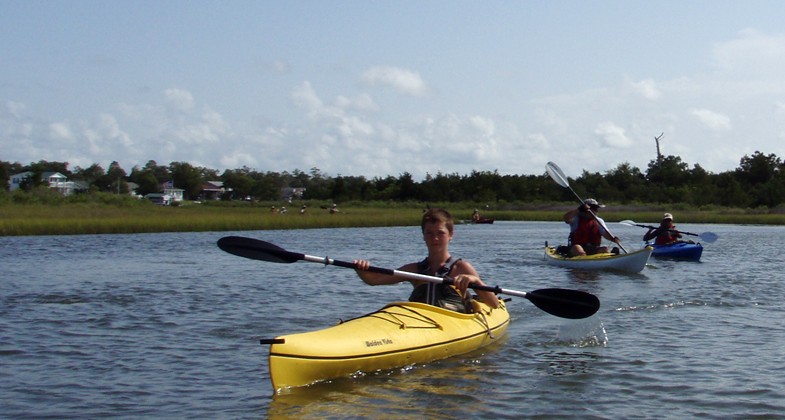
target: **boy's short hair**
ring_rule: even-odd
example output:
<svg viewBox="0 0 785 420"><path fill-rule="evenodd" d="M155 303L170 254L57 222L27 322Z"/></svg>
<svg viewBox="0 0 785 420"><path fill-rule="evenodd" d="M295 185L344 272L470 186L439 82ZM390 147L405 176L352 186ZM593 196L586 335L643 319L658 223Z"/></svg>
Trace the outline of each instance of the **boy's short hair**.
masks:
<svg viewBox="0 0 785 420"><path fill-rule="evenodd" d="M426 211L422 216L421 228L424 234L425 226L428 223L443 222L451 235L453 232L454 225L452 216L447 210L439 208L431 208Z"/></svg>

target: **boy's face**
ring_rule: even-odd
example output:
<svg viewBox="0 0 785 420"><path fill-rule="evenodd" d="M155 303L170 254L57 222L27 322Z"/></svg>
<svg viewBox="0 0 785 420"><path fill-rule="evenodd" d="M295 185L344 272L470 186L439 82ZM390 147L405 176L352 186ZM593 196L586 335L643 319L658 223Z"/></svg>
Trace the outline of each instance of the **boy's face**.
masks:
<svg viewBox="0 0 785 420"><path fill-rule="evenodd" d="M434 245L447 244L452 239L452 235L449 231L444 222L429 222L424 225L423 236L425 241L428 246Z"/></svg>

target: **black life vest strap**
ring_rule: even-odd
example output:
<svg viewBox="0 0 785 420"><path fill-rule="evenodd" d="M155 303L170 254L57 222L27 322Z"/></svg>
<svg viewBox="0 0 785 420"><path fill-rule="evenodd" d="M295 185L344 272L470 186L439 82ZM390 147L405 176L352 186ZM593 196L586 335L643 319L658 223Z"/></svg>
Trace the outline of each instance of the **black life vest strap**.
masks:
<svg viewBox="0 0 785 420"><path fill-rule="evenodd" d="M427 282L418 286L413 290L409 300L422 302L436 306L445 307L462 312L471 312L472 308L469 300L459 294L457 290L450 284L444 283ZM462 259L454 259L451 255L443 266L439 268L436 275L444 278L448 276L455 264ZM430 271L430 265L427 257L418 264L418 273L428 275L433 275Z"/></svg>

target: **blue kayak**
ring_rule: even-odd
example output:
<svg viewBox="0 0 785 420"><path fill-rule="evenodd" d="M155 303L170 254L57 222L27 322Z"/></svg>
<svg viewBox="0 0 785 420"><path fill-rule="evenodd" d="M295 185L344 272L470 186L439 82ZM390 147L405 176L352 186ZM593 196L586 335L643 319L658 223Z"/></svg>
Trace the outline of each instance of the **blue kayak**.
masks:
<svg viewBox="0 0 785 420"><path fill-rule="evenodd" d="M673 244L663 245L658 245L650 244L653 248L652 257L664 258L694 261L699 261L702 255L703 247L700 243L678 242Z"/></svg>

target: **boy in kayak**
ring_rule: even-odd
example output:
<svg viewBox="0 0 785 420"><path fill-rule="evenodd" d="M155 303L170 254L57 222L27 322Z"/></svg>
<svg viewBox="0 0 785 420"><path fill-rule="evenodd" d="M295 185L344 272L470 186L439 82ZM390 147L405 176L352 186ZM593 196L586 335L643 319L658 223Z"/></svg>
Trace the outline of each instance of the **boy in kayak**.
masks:
<svg viewBox="0 0 785 420"><path fill-rule="evenodd" d="M606 229L604 220L595 215L603 205L593 198L589 198L576 209L566 212L563 217L564 221L570 225L571 230L569 240L570 248L568 252L569 257L590 255L598 253L604 253L608 252L608 248L600 245L603 237L612 242L619 244L619 238L611 235Z"/></svg>
<svg viewBox="0 0 785 420"><path fill-rule="evenodd" d="M441 277L449 276L453 280L452 285L424 281L403 279L391 275L366 271L371 263L366 260L355 260L357 274L367 285L383 285L394 284L409 280L414 287L409 300L426 303L461 312L468 312L471 307L468 303L470 297L467 290L471 284L485 285L472 265L466 261L452 256L449 251L449 243L453 238L453 219L450 213L444 209L432 208L423 213L421 227L424 241L428 250L428 255L424 260L404 265L397 270ZM476 291L479 300L496 309L499 305L498 297L491 291Z"/></svg>
<svg viewBox="0 0 785 420"><path fill-rule="evenodd" d="M673 216L669 213L665 213L660 224L656 229L650 228L643 238L644 241L649 241L655 238L655 245L666 245L679 242L682 237L681 233L676 230L676 226L673 222Z"/></svg>

